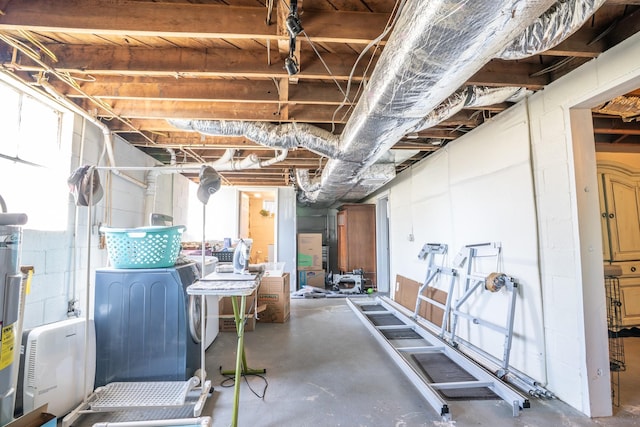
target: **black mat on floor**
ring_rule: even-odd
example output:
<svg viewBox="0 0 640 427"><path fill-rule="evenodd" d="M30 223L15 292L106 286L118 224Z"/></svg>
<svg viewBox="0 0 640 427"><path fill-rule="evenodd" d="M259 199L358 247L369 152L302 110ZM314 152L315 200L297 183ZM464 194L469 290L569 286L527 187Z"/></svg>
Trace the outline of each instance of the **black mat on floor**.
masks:
<svg viewBox="0 0 640 427"><path fill-rule="evenodd" d="M392 314L371 314L367 315L367 316L375 326L382 326L401 325L405 325L402 321Z"/></svg>
<svg viewBox="0 0 640 427"><path fill-rule="evenodd" d="M361 307L362 311L387 311L382 305L378 304L363 304L359 307Z"/></svg>
<svg viewBox="0 0 640 427"><path fill-rule="evenodd" d="M379 330L386 338L390 340L395 339L421 339L422 337L412 329L408 328L406 329L399 329Z"/></svg>
<svg viewBox="0 0 640 427"><path fill-rule="evenodd" d="M426 376L434 383L439 383L465 381L472 381L476 379L473 376L463 369L444 354L440 353L421 353L419 354L413 354L412 357ZM492 390L486 387L474 387L472 388L446 389L436 391L444 398L452 400L482 400L501 399Z"/></svg>

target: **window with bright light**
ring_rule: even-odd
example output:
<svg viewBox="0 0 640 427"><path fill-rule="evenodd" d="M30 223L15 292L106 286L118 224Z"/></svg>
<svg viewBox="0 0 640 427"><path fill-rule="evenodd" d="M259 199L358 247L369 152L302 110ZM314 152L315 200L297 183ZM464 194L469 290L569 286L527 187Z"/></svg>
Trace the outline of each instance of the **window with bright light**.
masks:
<svg viewBox="0 0 640 427"><path fill-rule="evenodd" d="M67 141L63 141L61 129L63 113L47 104L0 80L0 195L6 203L8 213L27 213L28 221L24 228L46 230L63 230L67 228L69 189L66 181L69 175L71 142L69 137Z"/></svg>

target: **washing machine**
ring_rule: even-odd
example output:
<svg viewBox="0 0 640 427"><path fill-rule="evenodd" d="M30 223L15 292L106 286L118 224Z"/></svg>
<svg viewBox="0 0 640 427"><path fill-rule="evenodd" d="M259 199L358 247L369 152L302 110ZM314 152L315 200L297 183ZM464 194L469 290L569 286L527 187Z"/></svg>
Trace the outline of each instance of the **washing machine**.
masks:
<svg viewBox="0 0 640 427"><path fill-rule="evenodd" d="M205 333L205 349L208 349L218 335L219 331L219 306L220 296L209 296L209 295L205 297L205 319L206 324ZM191 256L185 257L189 260L196 263L200 277L203 277L215 271L215 268L218 262L217 258L213 256L205 256L205 262L204 273L202 266L202 257L198 255L196 256Z"/></svg>
<svg viewBox="0 0 640 427"><path fill-rule="evenodd" d="M199 278L199 271L194 261L170 268L132 269L103 268L96 270L94 305L94 318L96 342L96 364L95 387L118 381L177 381L189 379L200 366L200 298L188 295L185 289Z"/></svg>

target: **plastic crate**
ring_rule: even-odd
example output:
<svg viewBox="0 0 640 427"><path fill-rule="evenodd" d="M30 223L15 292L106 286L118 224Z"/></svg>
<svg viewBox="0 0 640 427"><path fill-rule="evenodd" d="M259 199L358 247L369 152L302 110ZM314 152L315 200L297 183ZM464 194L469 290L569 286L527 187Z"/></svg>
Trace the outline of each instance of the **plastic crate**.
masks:
<svg viewBox="0 0 640 427"><path fill-rule="evenodd" d="M233 256L234 252L232 251L217 251L212 253L212 255L216 257L218 260L218 262L233 262Z"/></svg>
<svg viewBox="0 0 640 427"><path fill-rule="evenodd" d="M118 268L165 268L174 266L181 249L181 235L186 230L186 226L154 226L129 229L103 227L99 228L105 235L109 259L113 267Z"/></svg>

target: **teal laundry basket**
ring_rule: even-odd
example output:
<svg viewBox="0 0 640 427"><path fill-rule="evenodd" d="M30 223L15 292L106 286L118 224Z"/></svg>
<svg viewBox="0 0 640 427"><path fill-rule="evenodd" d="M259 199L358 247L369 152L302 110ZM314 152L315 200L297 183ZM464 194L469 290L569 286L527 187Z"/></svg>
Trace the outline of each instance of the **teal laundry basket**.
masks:
<svg viewBox="0 0 640 427"><path fill-rule="evenodd" d="M118 268L162 268L173 267L180 252L182 233L186 230L186 226L152 226L127 229L105 227L101 227L99 231L104 232L109 259L113 267Z"/></svg>

